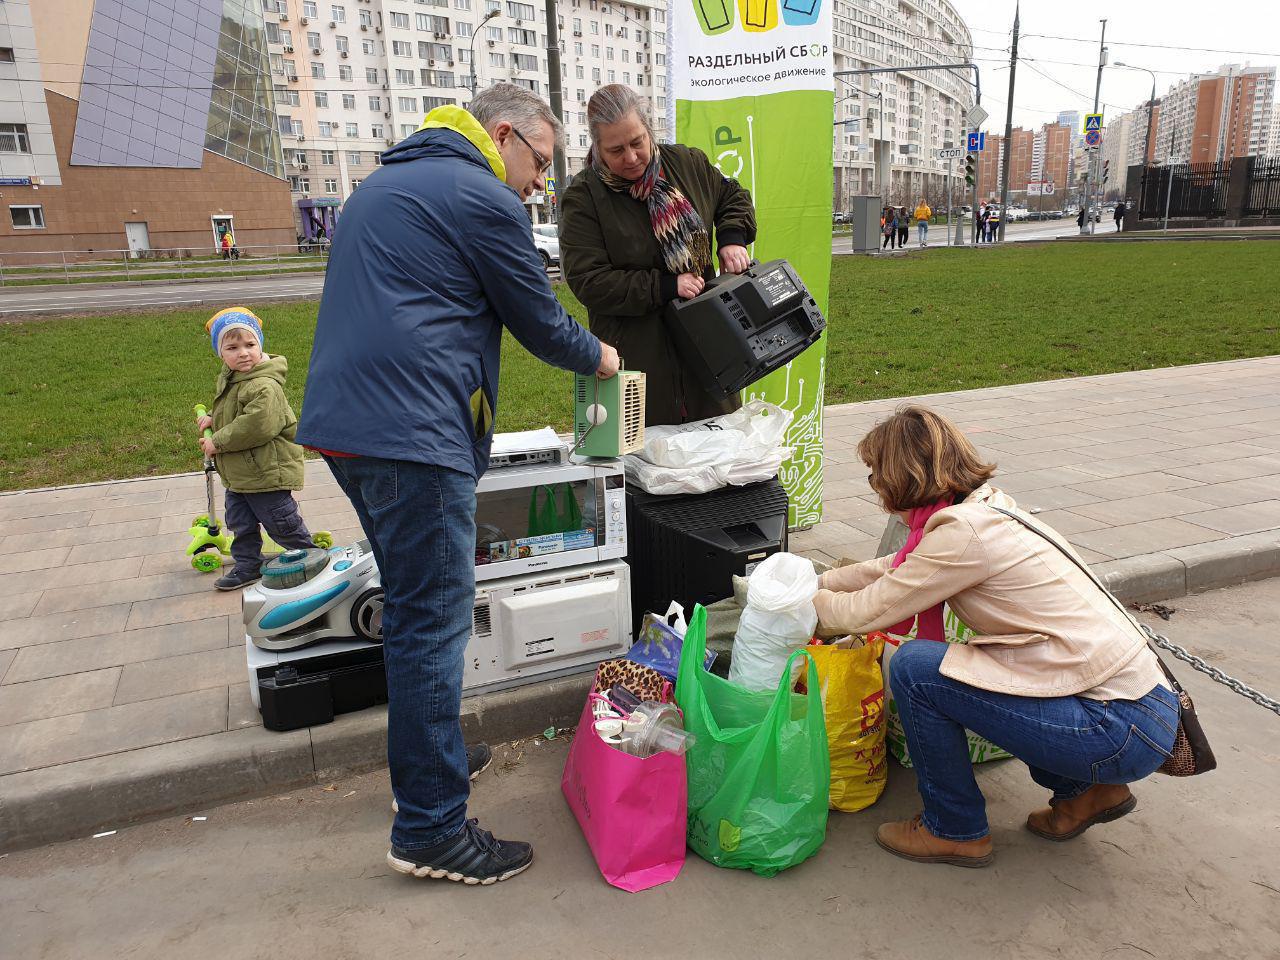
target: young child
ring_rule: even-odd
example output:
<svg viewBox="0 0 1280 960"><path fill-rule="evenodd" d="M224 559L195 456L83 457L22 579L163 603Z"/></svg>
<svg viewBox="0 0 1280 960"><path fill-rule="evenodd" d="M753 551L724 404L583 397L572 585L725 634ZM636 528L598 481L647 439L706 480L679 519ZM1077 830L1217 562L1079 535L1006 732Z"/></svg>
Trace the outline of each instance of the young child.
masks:
<svg viewBox="0 0 1280 960"><path fill-rule="evenodd" d="M225 523L234 536L231 548L235 567L214 583L218 590L235 590L260 580L262 539L259 524L283 548L307 548L315 546L290 491L303 489L303 449L293 441L298 420L284 393L287 359L263 353L262 321L246 307L233 307L218 312L206 323L214 352L223 361L211 415L198 419L197 429L213 428L213 436L198 441L206 456L213 456L225 490Z"/></svg>

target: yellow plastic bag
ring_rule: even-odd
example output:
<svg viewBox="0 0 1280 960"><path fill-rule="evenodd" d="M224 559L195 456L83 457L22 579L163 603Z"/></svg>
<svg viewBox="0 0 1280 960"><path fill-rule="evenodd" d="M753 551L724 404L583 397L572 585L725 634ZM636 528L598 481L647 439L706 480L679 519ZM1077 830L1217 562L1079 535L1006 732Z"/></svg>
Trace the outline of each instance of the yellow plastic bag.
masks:
<svg viewBox="0 0 1280 960"><path fill-rule="evenodd" d="M833 645L807 647L816 662L824 710L831 768L830 808L846 812L856 812L874 804L883 792L887 779L887 759L885 743L884 685L879 661L884 640L877 638L858 648L851 649Z"/></svg>

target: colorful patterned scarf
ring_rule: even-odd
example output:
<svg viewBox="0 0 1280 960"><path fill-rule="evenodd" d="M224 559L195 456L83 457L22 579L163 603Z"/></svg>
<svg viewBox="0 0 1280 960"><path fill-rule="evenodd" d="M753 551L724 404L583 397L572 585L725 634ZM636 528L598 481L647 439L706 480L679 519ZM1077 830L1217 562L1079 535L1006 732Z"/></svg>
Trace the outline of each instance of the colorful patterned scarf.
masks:
<svg viewBox="0 0 1280 960"><path fill-rule="evenodd" d="M606 186L617 192L627 191L634 198L646 203L654 234L659 243L667 270L675 274L690 273L704 277L712 267L710 238L705 224L689 200L674 184L664 178L658 145L653 142L651 159L643 175L634 181L617 176L592 152L595 169Z"/></svg>

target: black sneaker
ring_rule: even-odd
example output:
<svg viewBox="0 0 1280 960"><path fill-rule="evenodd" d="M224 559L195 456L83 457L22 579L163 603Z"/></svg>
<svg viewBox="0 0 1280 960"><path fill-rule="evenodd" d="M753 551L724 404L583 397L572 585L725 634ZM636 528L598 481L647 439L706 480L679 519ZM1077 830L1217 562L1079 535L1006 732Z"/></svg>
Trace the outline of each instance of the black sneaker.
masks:
<svg viewBox="0 0 1280 960"><path fill-rule="evenodd" d="M217 579L214 584L217 589L223 591L233 591L257 582L262 578L259 572L250 573L233 568L231 572Z"/></svg>
<svg viewBox="0 0 1280 960"><path fill-rule="evenodd" d="M466 747L469 780L475 781L479 775L492 764L492 751L486 743L478 743ZM393 796L392 807L393 813L398 813L398 803Z"/></svg>
<svg viewBox="0 0 1280 960"><path fill-rule="evenodd" d="M468 819L459 833L431 847L412 851L403 851L393 846L386 857L390 867L399 872L421 878L445 879L470 885L490 885L510 878L526 870L532 862L532 847L528 843L495 839L489 831L481 829L476 819Z"/></svg>

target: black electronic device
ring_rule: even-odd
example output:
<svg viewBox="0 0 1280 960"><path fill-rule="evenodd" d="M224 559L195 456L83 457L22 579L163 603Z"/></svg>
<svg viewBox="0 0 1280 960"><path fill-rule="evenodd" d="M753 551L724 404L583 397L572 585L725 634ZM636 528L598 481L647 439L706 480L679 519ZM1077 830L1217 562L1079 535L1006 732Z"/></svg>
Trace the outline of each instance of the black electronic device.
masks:
<svg viewBox="0 0 1280 960"><path fill-rule="evenodd" d="M814 300L791 265L782 259L761 264L753 263L744 274L725 274L708 281L703 292L693 299L672 301L664 314L668 330L685 364L692 369L705 391L720 399L729 397L789 362L818 340L827 323Z"/></svg>
<svg viewBox="0 0 1280 960"><path fill-rule="evenodd" d="M336 715L387 702L387 688L381 644L352 644L332 644L339 652L301 656L293 660L251 668L251 682L256 683L264 727L276 731L284 731L331 722Z"/></svg>
<svg viewBox="0 0 1280 960"><path fill-rule="evenodd" d="M732 576L748 576L758 563L770 555L787 549L789 500L777 478L741 487L732 486L701 494L657 496L629 484L626 491L633 634L646 611L664 612L672 600L679 601L690 615L696 602L706 605L733 595Z"/></svg>

